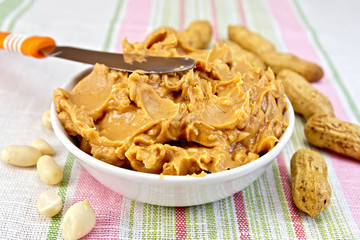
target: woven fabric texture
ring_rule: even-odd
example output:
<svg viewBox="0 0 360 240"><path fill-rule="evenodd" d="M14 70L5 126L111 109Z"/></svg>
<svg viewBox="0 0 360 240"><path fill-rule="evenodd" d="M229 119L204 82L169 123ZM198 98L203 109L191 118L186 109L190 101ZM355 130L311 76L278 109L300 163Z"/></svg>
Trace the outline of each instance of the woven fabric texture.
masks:
<svg viewBox="0 0 360 240"><path fill-rule="evenodd" d="M55 159L64 170L64 180L57 186L47 186L42 183L35 168L22 168L11 166L0 160L0 239L62 239L61 224L64 213L73 203L87 199L97 215L95 229L83 239L360 239L360 162L319 149L327 163L332 194L331 206L314 220L298 210L292 201L290 177L290 160L293 153L300 148L314 148L306 142L303 130L305 120L297 115L294 135L288 145L261 177L243 190L230 197L208 204L190 207L164 207L145 204L126 198L106 188L91 176L65 148L51 131L41 124L42 113L49 108L52 100L52 91L74 75L88 66L82 64L52 58L37 60L0 50L0 148L15 144L30 144L34 138L45 138L57 151ZM106 51L122 52L121 41L126 37L131 42L142 41L148 33L161 26L165 25L184 30L192 21L199 19L209 20L213 27L213 41L227 39L227 25L232 24L242 24L273 42L279 51L292 53L321 65L325 72L325 77L313 85L329 97L334 106L336 115L342 119L359 124L360 82L357 78L360 32L357 26L359 19L356 9L360 8L358 1L348 1L345 7L340 1L282 0L172 0L124 0L92 1L18 0L1 0L0 5L0 30L22 34L52 36L59 44ZM64 203L63 210L53 218L47 218L37 213L36 202L38 193L45 190L58 192Z"/></svg>

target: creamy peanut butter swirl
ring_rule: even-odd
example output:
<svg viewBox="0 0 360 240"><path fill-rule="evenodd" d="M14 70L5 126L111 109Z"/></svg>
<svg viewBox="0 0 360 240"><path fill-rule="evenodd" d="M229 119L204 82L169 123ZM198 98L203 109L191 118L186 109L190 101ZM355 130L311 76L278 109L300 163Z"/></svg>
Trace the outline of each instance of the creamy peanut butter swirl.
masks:
<svg viewBox="0 0 360 240"><path fill-rule="evenodd" d="M237 167L252 161L272 149L288 125L288 119L283 115L287 108L286 99L281 82L275 79L272 71L253 67L242 57L232 54L231 48L225 43L219 44L215 43L213 48L209 50L194 49L188 40L182 40L182 35L169 28L162 28L149 36L144 42L131 44L124 40L123 44L124 52L157 56L186 56L196 60L196 68L185 72L170 74L144 74L140 71L128 73L108 69L105 65L97 64L92 72L82 80L69 92L59 88L53 93L59 119L69 134L77 138L81 149L101 161L143 172L172 175L199 174L203 172L218 172Z"/></svg>

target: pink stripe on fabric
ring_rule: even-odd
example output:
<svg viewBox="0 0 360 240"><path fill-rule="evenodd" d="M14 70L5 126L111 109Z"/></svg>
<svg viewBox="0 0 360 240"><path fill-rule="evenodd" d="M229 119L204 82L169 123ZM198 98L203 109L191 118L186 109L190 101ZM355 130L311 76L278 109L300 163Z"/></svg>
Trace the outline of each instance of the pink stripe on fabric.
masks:
<svg viewBox="0 0 360 240"><path fill-rule="evenodd" d="M241 17L242 25L247 25L247 24L244 12L242 0L238 0L238 4L240 16Z"/></svg>
<svg viewBox="0 0 360 240"><path fill-rule="evenodd" d="M79 177L74 196L73 203L88 199L90 205L93 209L95 213L96 217L96 224L93 230L87 235L83 239L106 238L110 238L117 239L119 236L120 218L123 196L111 190L100 183L87 172L85 168L81 167L81 171Z"/></svg>
<svg viewBox="0 0 360 240"><path fill-rule="evenodd" d="M242 192L238 192L233 195L233 199L235 208L235 212L237 219L238 228L239 228L240 239L251 239L249 230L249 226L247 220L245 209L244 201Z"/></svg>
<svg viewBox="0 0 360 240"><path fill-rule="evenodd" d="M153 0L145 0L147 1L139 0L132 0L127 3L124 19L118 33L116 46L115 48L117 52L122 52L122 40L126 37L129 42L133 43L137 41L140 42L144 40L147 34L147 29L150 22L151 16L152 7L154 2Z"/></svg>
<svg viewBox="0 0 360 240"><path fill-rule="evenodd" d="M306 238L301 218L298 210L296 206L293 201L292 194L292 189L290 183L290 179L287 170L283 155L282 152L277 158L277 162L279 170L281 182L288 208L293 226L295 232L296 238L297 239L306 239Z"/></svg>
<svg viewBox="0 0 360 240"><path fill-rule="evenodd" d="M186 208L184 207L177 207L175 208L176 224L176 239L178 240L182 240L187 238L186 229Z"/></svg>
<svg viewBox="0 0 360 240"><path fill-rule="evenodd" d="M302 58L316 63L321 65L321 62L314 48L310 42L308 35L294 14L292 7L289 4L288 0L273 0L269 6L278 22L285 43L289 52L298 56ZM349 121L349 119L342 105L337 93L326 75L325 74L324 78L317 82L311 83L324 94L331 99L336 115L344 120Z"/></svg>
<svg viewBox="0 0 360 240"><path fill-rule="evenodd" d="M287 0L273 0L269 5L274 15L277 20L283 35L284 39L289 51L314 62L320 63L320 59L310 42L306 31L302 26L299 19L296 16L293 9ZM360 164L354 160L349 159L335 154L329 154L330 158L336 174L341 186L347 201L354 220L360 229L360 207L358 203L358 197L360 194L360 185L358 184L359 180ZM312 84L327 96L328 96L334 107L336 116L346 121L350 120L342 105L337 93L328 78L326 76L318 82Z"/></svg>
<svg viewBox="0 0 360 240"><path fill-rule="evenodd" d="M216 7L215 0L211 0L211 10L212 16L213 22L212 20L213 30L213 34L214 38L216 41L219 40L219 35L217 23L217 18Z"/></svg>
<svg viewBox="0 0 360 240"><path fill-rule="evenodd" d="M335 153L330 153L329 155L336 173L338 179L348 204L355 223L357 224L358 228L360 228L360 207L359 202L360 202L359 198L360 194L360 186L359 181L360 165L358 161L353 159L342 156Z"/></svg>

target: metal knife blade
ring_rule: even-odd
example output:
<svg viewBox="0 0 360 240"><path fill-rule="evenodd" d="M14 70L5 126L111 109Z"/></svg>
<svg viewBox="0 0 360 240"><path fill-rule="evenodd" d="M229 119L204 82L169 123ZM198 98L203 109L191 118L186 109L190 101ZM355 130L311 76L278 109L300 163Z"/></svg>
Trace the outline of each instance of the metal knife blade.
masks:
<svg viewBox="0 0 360 240"><path fill-rule="evenodd" d="M48 56L56 57L65 59L94 65L94 64L98 63L104 64L109 68L123 71L132 72L136 70L141 70L147 73L168 73L185 71L190 69L195 66L195 62L192 58L170 57L140 56L134 55L132 58L131 54L130 58L134 60L130 63L124 59L129 56L128 54L113 53L90 50L71 47L63 46L56 46L55 50L51 54L47 54L45 50L44 53ZM141 58L141 61L137 61L137 59Z"/></svg>

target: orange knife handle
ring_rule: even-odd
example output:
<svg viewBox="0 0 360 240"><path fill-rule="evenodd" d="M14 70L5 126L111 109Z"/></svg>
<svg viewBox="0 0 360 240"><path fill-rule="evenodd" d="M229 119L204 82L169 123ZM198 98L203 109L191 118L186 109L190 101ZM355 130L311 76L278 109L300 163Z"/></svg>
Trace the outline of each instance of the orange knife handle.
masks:
<svg viewBox="0 0 360 240"><path fill-rule="evenodd" d="M43 53L52 53L55 49L56 45L55 40L49 37L31 36L21 35L3 32L0 32L0 48L13 52L20 53L37 58L42 58L46 57Z"/></svg>

